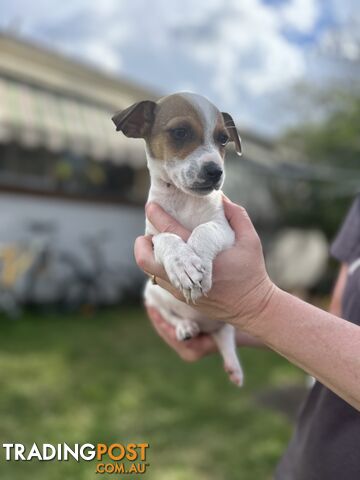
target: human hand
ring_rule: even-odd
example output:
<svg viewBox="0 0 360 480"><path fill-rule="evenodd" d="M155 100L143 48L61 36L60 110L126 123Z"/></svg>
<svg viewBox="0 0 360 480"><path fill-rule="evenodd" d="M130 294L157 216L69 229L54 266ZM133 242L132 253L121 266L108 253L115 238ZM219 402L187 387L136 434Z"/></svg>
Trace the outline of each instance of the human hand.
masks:
<svg viewBox="0 0 360 480"><path fill-rule="evenodd" d="M224 198L224 211L228 221L235 233L235 245L219 254L214 262L213 279L213 285L207 297L202 297L192 306L211 318L232 324L244 329L254 321L258 320L261 316L276 288L269 278L265 268L261 244L258 236L245 209ZM155 262L153 254L151 236L142 236L135 241L135 257L138 264L144 271L155 276L159 285L167 290L180 300L185 301L180 292L171 285L162 266ZM146 209L147 217L158 231L175 233L186 241L191 232L188 231L156 204L149 204Z"/></svg>

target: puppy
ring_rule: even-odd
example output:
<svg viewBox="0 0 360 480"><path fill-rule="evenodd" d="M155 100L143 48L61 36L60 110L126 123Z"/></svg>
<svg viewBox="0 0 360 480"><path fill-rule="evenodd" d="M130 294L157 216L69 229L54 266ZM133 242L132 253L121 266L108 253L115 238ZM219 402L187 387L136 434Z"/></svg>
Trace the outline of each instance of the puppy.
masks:
<svg viewBox="0 0 360 480"><path fill-rule="evenodd" d="M121 131L128 137L145 139L147 162L151 179L151 185L148 200L157 203L193 233L186 242L173 233L160 233L146 220L146 234L153 235L154 254L156 261L162 264L171 283L182 292L188 304L179 301L163 289L149 281L145 289L145 301L147 305L154 306L167 321L175 327L176 335L179 340L188 340L203 331L212 335L224 360L224 367L232 382L239 386L243 384L243 373L236 353L235 334L233 326L209 319L190 306L211 289L213 260L219 252L232 246L234 242L234 233L224 216L221 191L224 180L224 165L225 147L228 142L234 142L237 153L241 155L241 143L232 117L227 113L221 113L207 98L191 93L177 93L162 98L157 102L145 100L137 103L114 115L112 119L117 131Z"/></svg>

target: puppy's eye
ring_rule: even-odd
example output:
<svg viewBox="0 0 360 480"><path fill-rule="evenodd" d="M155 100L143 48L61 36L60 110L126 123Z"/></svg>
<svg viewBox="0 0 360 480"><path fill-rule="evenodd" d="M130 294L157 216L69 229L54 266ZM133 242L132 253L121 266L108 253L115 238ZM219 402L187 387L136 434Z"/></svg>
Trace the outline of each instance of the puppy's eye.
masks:
<svg viewBox="0 0 360 480"><path fill-rule="evenodd" d="M220 144L221 145L225 147L229 140L229 136L225 133L220 133L217 139Z"/></svg>
<svg viewBox="0 0 360 480"><path fill-rule="evenodd" d="M185 140L189 135L189 130L185 128L181 127L177 128L175 128L170 130L171 137L178 141Z"/></svg>

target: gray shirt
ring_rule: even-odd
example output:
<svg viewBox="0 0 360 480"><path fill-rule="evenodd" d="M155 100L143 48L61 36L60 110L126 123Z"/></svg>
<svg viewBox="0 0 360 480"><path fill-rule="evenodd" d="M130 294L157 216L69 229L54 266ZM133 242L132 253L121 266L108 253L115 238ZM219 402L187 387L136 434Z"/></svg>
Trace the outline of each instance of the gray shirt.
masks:
<svg viewBox="0 0 360 480"><path fill-rule="evenodd" d="M289 445L276 470L275 480L360 480L360 413L339 397L320 383L316 382L300 411L296 428ZM342 311L342 317L360 326L360 194L353 204L331 248L332 255L341 262L349 265L349 272L343 296Z"/></svg>

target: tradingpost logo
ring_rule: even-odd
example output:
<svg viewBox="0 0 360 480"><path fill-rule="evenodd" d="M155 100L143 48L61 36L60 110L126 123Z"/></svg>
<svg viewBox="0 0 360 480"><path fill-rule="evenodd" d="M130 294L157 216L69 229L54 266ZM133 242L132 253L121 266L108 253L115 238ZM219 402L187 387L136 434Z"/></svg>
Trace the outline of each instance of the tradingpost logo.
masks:
<svg viewBox="0 0 360 480"><path fill-rule="evenodd" d="M5 443L1 445L5 453L1 457L8 461L60 461L58 462L73 460L78 462L83 461L96 461L95 473L100 474L144 474L150 465L147 461L147 456L149 445L148 443L133 443L123 444L119 443L109 444L97 443L99 444L75 444L70 446L66 443L58 444L51 444L47 443L40 445L33 443L31 448L19 443Z"/></svg>

